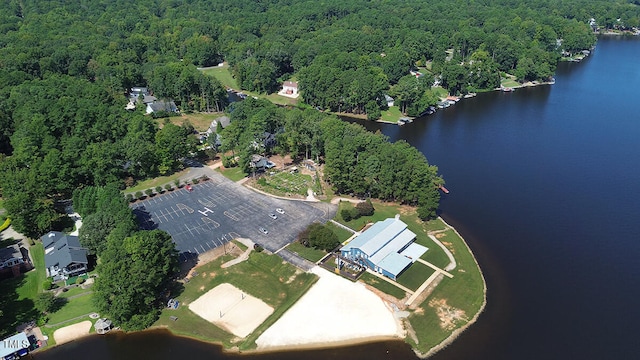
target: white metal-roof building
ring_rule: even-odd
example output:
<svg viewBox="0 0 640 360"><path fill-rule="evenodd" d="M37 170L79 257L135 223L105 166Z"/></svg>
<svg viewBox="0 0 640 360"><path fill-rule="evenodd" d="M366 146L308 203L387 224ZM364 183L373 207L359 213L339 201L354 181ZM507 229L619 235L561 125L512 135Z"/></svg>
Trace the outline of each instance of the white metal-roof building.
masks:
<svg viewBox="0 0 640 360"><path fill-rule="evenodd" d="M25 333L24 332L20 332L12 336L1 340L0 341L0 359L12 359L18 356L23 356L27 354L31 345Z"/></svg>
<svg viewBox="0 0 640 360"><path fill-rule="evenodd" d="M396 216L376 223L360 235L341 248L341 256L365 266L392 279L396 280L398 275L408 267L418 258L428 250L427 248L414 242L416 235L406 227L408 226Z"/></svg>

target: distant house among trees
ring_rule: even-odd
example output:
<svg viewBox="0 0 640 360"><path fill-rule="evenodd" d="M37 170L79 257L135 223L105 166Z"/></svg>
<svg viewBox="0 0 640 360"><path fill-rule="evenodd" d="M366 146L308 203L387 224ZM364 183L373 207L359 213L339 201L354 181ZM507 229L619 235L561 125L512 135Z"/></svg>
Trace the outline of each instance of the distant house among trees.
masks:
<svg viewBox="0 0 640 360"><path fill-rule="evenodd" d="M398 216L376 223L340 249L341 256L395 280L407 268L429 249L414 242L416 236Z"/></svg>
<svg viewBox="0 0 640 360"><path fill-rule="evenodd" d="M161 112L172 113L177 113L178 109L174 101L158 100L154 100L156 101L146 103L146 114L156 114Z"/></svg>
<svg viewBox="0 0 640 360"><path fill-rule="evenodd" d="M274 163L270 161L265 157L260 155L254 154L251 159L250 163L250 167L257 170L262 170L274 167L275 165Z"/></svg>
<svg viewBox="0 0 640 360"><path fill-rule="evenodd" d="M60 232L53 231L41 237L42 242L45 250L45 264L48 277L52 277L54 281L60 280L86 272L88 263L87 257L88 249L81 246L77 236L68 235Z"/></svg>
<svg viewBox="0 0 640 360"><path fill-rule="evenodd" d="M386 94L385 93L384 97L388 107L390 107L394 106L394 98Z"/></svg>
<svg viewBox="0 0 640 360"><path fill-rule="evenodd" d="M279 93L280 95L289 97L293 98L297 98L299 94L298 89L298 82L286 81L283 84L281 91Z"/></svg>
<svg viewBox="0 0 640 360"><path fill-rule="evenodd" d="M27 270L25 266L28 262L28 255L27 250L21 247L17 244L14 244L0 249L0 273L4 274L7 273L12 272L14 277L15 276L19 275L21 271Z"/></svg>

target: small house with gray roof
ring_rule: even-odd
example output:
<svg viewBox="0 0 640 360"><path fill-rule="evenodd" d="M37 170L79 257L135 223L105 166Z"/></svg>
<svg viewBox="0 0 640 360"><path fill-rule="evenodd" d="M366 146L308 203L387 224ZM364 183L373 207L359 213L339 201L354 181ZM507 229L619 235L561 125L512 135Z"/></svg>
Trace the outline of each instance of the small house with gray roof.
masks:
<svg viewBox="0 0 640 360"><path fill-rule="evenodd" d="M88 250L80 245L78 237L59 232L53 231L45 235L41 238L45 251L45 264L48 277L52 277L54 281L66 279L86 272L88 263L87 256Z"/></svg>
<svg viewBox="0 0 640 360"><path fill-rule="evenodd" d="M360 264L374 271L384 275L394 280L407 268L429 249L414 242L417 235L407 228L407 225L396 216L376 223L340 249L341 256L347 259Z"/></svg>

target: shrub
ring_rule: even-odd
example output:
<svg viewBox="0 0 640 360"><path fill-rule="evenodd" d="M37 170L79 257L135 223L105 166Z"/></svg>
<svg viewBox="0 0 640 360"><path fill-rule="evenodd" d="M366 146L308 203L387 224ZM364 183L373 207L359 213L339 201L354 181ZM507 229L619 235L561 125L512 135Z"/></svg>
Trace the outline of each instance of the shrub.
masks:
<svg viewBox="0 0 640 360"><path fill-rule="evenodd" d="M45 290L49 290L53 288L53 284L51 280L52 279L46 279L43 284L43 289Z"/></svg>
<svg viewBox="0 0 640 360"><path fill-rule="evenodd" d="M351 212L350 209L345 209L341 210L340 214L344 221L347 222L352 220Z"/></svg>
<svg viewBox="0 0 640 360"><path fill-rule="evenodd" d="M144 198L143 197L144 195L142 191L138 191L135 193L135 197L138 199Z"/></svg>
<svg viewBox="0 0 640 360"><path fill-rule="evenodd" d="M181 186L181 182L180 179L176 179L174 182L175 186L178 188L182 187Z"/></svg>
<svg viewBox="0 0 640 360"><path fill-rule="evenodd" d="M357 219L361 217L360 213L357 208L351 208L349 210L351 214L352 219Z"/></svg>
<svg viewBox="0 0 640 360"><path fill-rule="evenodd" d="M198 184L200 180L197 178L195 178L191 180L193 184Z"/></svg>
<svg viewBox="0 0 640 360"><path fill-rule="evenodd" d="M309 244L317 249L321 249L326 251L330 251L340 244L339 240L337 236L331 229L322 224L318 223L312 223L308 228L309 232Z"/></svg>
<svg viewBox="0 0 640 360"><path fill-rule="evenodd" d="M254 244L254 251L258 252L262 252L264 249L261 245L257 244Z"/></svg>
<svg viewBox="0 0 640 360"><path fill-rule="evenodd" d="M162 186L158 185L155 189L156 193L162 193L163 191L163 190Z"/></svg>
<svg viewBox="0 0 640 360"><path fill-rule="evenodd" d="M234 157L232 156L224 156L222 160L223 165L225 168L229 168L237 166L237 163Z"/></svg>
<svg viewBox="0 0 640 360"><path fill-rule="evenodd" d="M267 182L265 178L263 177L262 177L258 179L257 182L258 185L265 186L267 185Z"/></svg>
<svg viewBox="0 0 640 360"><path fill-rule="evenodd" d="M357 209L360 216L369 216L373 215L375 210L369 198L366 201L358 203L356 206L356 210Z"/></svg>
<svg viewBox="0 0 640 360"><path fill-rule="evenodd" d="M86 280L82 277L78 277L75 282L78 285L80 285L84 283L85 281Z"/></svg>
<svg viewBox="0 0 640 360"><path fill-rule="evenodd" d="M50 292L43 292L38 295L34 301L34 305L36 309L43 313L51 312L56 306L56 299L54 295Z"/></svg>
<svg viewBox="0 0 640 360"><path fill-rule="evenodd" d="M170 184L166 184L164 187L165 190L168 191L172 191L173 189L172 185Z"/></svg>
<svg viewBox="0 0 640 360"><path fill-rule="evenodd" d="M151 189L147 189L144 191L146 195L150 197L153 193L153 190Z"/></svg>
<svg viewBox="0 0 640 360"><path fill-rule="evenodd" d="M128 194L125 196L127 201L129 202L133 202L135 200L133 194L129 194L131 193Z"/></svg>

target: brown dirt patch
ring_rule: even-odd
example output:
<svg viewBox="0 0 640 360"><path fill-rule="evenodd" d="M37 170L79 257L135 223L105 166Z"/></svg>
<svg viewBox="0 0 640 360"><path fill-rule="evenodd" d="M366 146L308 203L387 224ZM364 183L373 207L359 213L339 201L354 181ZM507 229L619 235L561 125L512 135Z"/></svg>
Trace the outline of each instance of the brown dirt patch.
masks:
<svg viewBox="0 0 640 360"><path fill-rule="evenodd" d="M469 320L466 315L465 311L453 307L448 304L446 299L431 299L428 304L430 307L434 308L438 317L440 321L440 327L445 330L452 330L456 328L460 322L468 322Z"/></svg>
<svg viewBox="0 0 640 360"><path fill-rule="evenodd" d="M439 233L435 234L435 237L438 239L442 238L446 236L447 235L442 233Z"/></svg>

